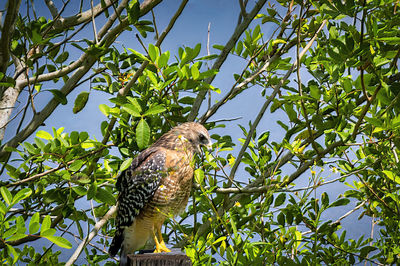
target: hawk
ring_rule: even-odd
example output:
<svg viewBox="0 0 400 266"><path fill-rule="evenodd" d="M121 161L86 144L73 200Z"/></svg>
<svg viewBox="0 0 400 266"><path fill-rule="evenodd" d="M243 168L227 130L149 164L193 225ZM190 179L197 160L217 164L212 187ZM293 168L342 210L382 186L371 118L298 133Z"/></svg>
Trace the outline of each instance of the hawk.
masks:
<svg viewBox="0 0 400 266"><path fill-rule="evenodd" d="M117 202L116 231L109 249L109 254L114 257L121 248L120 262L122 266L127 264L127 255L144 246L149 238L153 238L156 248L154 252L170 252L162 238L161 229L162 225L169 214L176 215L185 209L191 191L194 168L193 158L195 153L201 153L201 146L205 146L210 149L212 144L209 134L205 127L198 123L188 122L175 127L161 137L151 146L139 154L132 162L129 168L122 172L118 178L116 186L119 191Z"/></svg>

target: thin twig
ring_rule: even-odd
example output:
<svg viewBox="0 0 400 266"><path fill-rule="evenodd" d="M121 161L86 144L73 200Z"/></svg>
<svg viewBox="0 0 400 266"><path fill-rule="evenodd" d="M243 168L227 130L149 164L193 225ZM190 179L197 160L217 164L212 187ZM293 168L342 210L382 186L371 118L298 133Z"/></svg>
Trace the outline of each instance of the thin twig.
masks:
<svg viewBox="0 0 400 266"><path fill-rule="evenodd" d="M93 238L102 227L107 221L116 211L116 206L112 206L103 218L96 224L94 228L90 233L80 244L75 251L66 264L66 266L71 265L75 262L84 248ZM161 34L159 38L156 43L156 46L159 47L165 38L172 28L185 7L188 1L189 0L183 0L177 11L171 19L170 22L166 28ZM135 83L149 63L148 61L144 61L138 70L137 70L132 78L123 89L122 89L117 93L121 96L125 96L128 93L130 89ZM107 143L110 136L111 131L117 120L113 118L110 122L107 130L102 142Z"/></svg>
<svg viewBox="0 0 400 266"><path fill-rule="evenodd" d="M93 0L91 0L91 17L93 29L94 36L95 42L97 45L99 41L98 39L96 26L95 22L94 11Z"/></svg>
<svg viewBox="0 0 400 266"><path fill-rule="evenodd" d="M94 150L84 155L77 158L66 163L63 163L56 167L44 172L37 174L13 183L7 184L6 187L14 187L31 181L35 180L52 173L64 168L70 165L76 161L87 157L102 151L103 150L108 147L112 146L114 144L110 144L105 146L104 146L96 150Z"/></svg>
<svg viewBox="0 0 400 266"><path fill-rule="evenodd" d="M367 203L367 201L364 201L362 202L354 208L346 213L340 217L335 221L330 223L329 225L331 226L335 226L339 225L341 221L359 209ZM304 232L303 231L302 235L306 235L315 232L311 230L308 231Z"/></svg>
<svg viewBox="0 0 400 266"><path fill-rule="evenodd" d="M210 31L211 23L210 21L208 25L207 38L207 46L206 44L207 50L207 55L210 55Z"/></svg>
<svg viewBox="0 0 400 266"><path fill-rule="evenodd" d="M80 244L72 255L66 263L65 265L68 266L72 265L77 259L83 250L86 245L96 236L98 232L106 223L116 212L117 208L116 206L112 206L108 212L102 217L102 219L97 222L92 230L87 236Z"/></svg>
<svg viewBox="0 0 400 266"><path fill-rule="evenodd" d="M156 24L156 20L155 15L153 9L151 11L153 23L155 31L155 39L158 40L159 36L158 29ZM160 52L161 54L161 49Z"/></svg>
<svg viewBox="0 0 400 266"><path fill-rule="evenodd" d="M248 28L249 24L253 21L253 19L258 13L261 8L265 5L266 0L259 0L255 5L251 12L244 19L241 24L237 26L234 32L229 40L225 45L218 58L213 65L212 69L219 70L220 68L227 58L230 52L237 42L237 41L244 31ZM196 97L195 101L190 112L188 116L188 121L194 121L197 116L202 103L204 101L207 91L208 90L203 90L198 93ZM215 75L205 80L206 83L211 84L215 77Z"/></svg>
<svg viewBox="0 0 400 266"><path fill-rule="evenodd" d="M254 133L256 128L268 107L280 90L281 87L286 81L297 66L297 59L292 65L292 66L281 80L280 83L275 86L273 91L264 104L260 110L249 131L246 139L236 159L231 171L230 175L231 179L233 179L243 156L247 148ZM299 55L300 60L312 45L321 30L323 29L327 22L325 19L321 24L319 28L312 38L307 44Z"/></svg>

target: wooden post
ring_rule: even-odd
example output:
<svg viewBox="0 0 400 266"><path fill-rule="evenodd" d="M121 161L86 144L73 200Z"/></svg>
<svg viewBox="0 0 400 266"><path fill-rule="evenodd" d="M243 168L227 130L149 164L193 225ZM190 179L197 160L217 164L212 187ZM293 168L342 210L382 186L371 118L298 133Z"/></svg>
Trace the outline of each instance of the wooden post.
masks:
<svg viewBox="0 0 400 266"><path fill-rule="evenodd" d="M163 253L154 253L134 254L128 255L128 262L130 266L192 266L192 263L189 257L184 253L179 250L181 249L172 249L171 252Z"/></svg>

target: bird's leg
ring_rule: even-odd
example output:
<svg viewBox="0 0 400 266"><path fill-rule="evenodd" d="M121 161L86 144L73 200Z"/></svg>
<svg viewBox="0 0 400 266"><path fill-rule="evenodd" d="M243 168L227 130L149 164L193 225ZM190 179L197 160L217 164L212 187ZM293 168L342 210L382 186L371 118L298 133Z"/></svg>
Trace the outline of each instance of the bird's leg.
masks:
<svg viewBox="0 0 400 266"><path fill-rule="evenodd" d="M154 243L155 241L156 248L154 252L155 253L167 252L171 252L171 250L167 248L163 239L161 231L161 225L159 226L156 225L154 228L153 233ZM158 235L158 239L156 235L156 233Z"/></svg>

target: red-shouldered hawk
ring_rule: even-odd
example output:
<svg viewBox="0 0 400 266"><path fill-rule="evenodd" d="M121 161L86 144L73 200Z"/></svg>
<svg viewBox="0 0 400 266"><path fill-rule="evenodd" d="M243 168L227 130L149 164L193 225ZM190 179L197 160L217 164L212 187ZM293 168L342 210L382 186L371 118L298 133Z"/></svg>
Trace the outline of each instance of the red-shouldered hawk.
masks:
<svg viewBox="0 0 400 266"><path fill-rule="evenodd" d="M120 265L125 265L127 261L127 255L144 246L148 239L152 237L156 245L155 252L169 252L162 238L161 227L169 213L176 215L185 209L191 191L194 167L193 158L194 154L201 152L201 146L211 147L211 140L208 132L200 123L189 122L173 128L161 137L151 146L139 154L128 169L122 172L117 181L117 187L119 191L116 221L116 232L109 249L109 254L114 257L121 247Z"/></svg>

